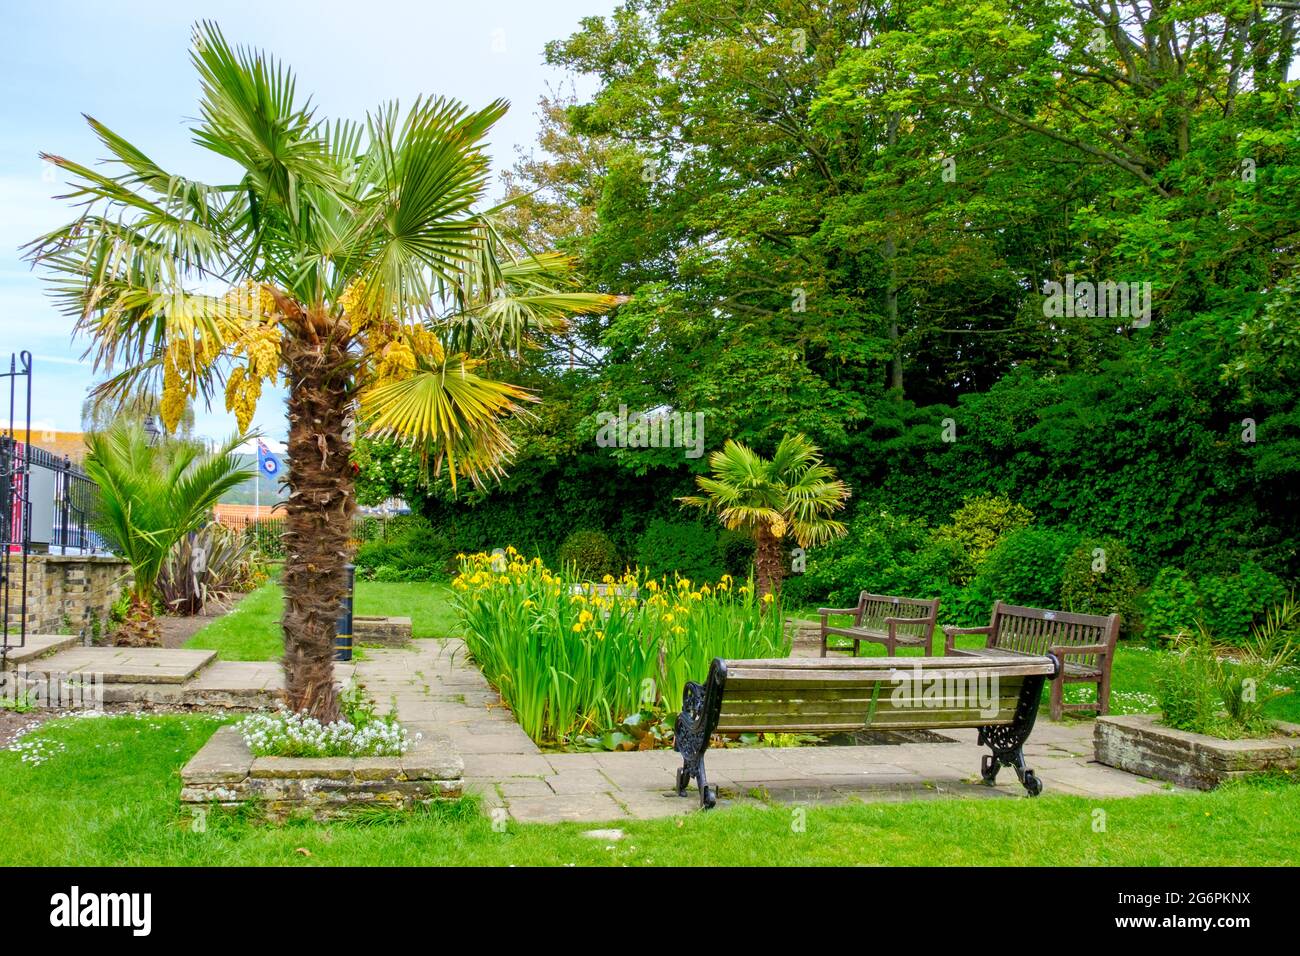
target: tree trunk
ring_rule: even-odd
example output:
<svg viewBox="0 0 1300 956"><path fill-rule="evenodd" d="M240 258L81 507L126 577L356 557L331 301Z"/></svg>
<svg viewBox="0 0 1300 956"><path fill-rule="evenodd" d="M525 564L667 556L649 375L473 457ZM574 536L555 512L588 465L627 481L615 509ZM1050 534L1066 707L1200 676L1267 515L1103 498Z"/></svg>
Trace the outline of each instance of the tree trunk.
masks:
<svg viewBox="0 0 1300 956"><path fill-rule="evenodd" d="M346 585L345 567L355 501L350 448L344 441L344 427L352 396L352 362L343 343L326 339L317 343L296 336L285 341L284 358L289 375L288 499L286 503L283 632L286 705L328 724L340 718L333 665L336 624Z"/></svg>
<svg viewBox="0 0 1300 956"><path fill-rule="evenodd" d="M774 597L779 597L784 568L784 551L781 540L775 536L767 526L760 526L756 532L756 550L755 557L757 593L760 598L767 593L773 593Z"/></svg>
<svg viewBox="0 0 1300 956"><path fill-rule="evenodd" d="M114 646L141 647L161 647L161 631L153 613L152 600L148 597L133 592L130 599L125 617L113 636Z"/></svg>

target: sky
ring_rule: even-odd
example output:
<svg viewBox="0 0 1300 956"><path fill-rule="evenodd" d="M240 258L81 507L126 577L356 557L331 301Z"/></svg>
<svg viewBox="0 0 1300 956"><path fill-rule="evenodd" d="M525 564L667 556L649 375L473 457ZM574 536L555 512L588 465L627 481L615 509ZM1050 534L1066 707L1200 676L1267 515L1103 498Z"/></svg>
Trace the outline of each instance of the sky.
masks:
<svg viewBox="0 0 1300 956"><path fill-rule="evenodd" d="M501 96L513 106L489 137L495 172L509 168L520 149L532 149L538 129L537 100L547 89L574 86L581 96L591 92L591 80L571 77L544 64L544 43L571 35L584 17L611 14L616 0L501 0L454 2L256 0L67 2L0 2L0 361L8 371L10 353L25 350L33 354L32 429L79 430L81 402L97 377L82 357L86 342L71 340L72 323L45 298L41 277L23 261L19 246L74 217L69 206L52 198L61 192L62 177L37 155L42 151L89 163L104 157L81 114L91 115L134 143L165 168L204 181L229 181L225 161L192 144L189 130L198 111L199 84L189 60L190 27L198 19L215 19L230 42L263 48L295 69L300 94L310 94L319 116L362 118L379 104L395 99L407 105L420 95L448 95L478 108ZM275 447L287 434L282 392L265 390L253 423ZM196 433L213 439L234 434L234 418L219 404L210 409L196 407ZM7 395L0 398L0 416L8 418Z"/></svg>

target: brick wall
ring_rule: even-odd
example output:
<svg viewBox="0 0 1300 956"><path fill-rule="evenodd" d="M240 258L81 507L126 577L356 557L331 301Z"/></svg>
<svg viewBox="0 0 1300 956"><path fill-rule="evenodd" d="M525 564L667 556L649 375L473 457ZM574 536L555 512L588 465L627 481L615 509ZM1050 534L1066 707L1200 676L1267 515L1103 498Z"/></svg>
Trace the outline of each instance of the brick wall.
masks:
<svg viewBox="0 0 1300 956"><path fill-rule="evenodd" d="M115 557L30 554L28 558L25 613L27 634L74 633L89 641L96 620L106 626L110 609L129 582L129 564ZM11 554L9 565L12 579L7 584L8 610L8 630L12 634L18 630L23 612L22 599L21 556Z"/></svg>

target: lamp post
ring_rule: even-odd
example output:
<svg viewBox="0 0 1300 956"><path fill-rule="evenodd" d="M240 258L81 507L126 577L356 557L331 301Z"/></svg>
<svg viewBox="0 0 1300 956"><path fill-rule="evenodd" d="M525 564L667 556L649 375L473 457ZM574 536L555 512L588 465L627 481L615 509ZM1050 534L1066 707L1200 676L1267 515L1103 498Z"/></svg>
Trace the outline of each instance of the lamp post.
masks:
<svg viewBox="0 0 1300 956"><path fill-rule="evenodd" d="M155 422L154 416L150 415L145 420L143 427L147 437L148 444L151 446L156 446L163 435Z"/></svg>

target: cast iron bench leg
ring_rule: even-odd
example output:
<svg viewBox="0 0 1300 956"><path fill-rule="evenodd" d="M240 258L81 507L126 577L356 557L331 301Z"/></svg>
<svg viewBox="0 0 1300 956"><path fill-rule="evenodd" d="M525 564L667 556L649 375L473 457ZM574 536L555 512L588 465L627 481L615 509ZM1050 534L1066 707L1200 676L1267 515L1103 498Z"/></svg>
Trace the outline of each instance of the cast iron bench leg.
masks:
<svg viewBox="0 0 1300 956"><path fill-rule="evenodd" d="M704 762L704 754L709 742L709 729L706 724L705 705L706 692L703 686L694 682L687 682L683 695L683 705L674 727L674 749L683 756L683 766L677 771L676 780L678 797L685 797L692 777L696 780L699 787L701 807L706 810L716 805L716 790L708 786Z"/></svg>
<svg viewBox="0 0 1300 956"><path fill-rule="evenodd" d="M1013 721L1010 725L987 726L979 728L978 744L989 746L993 753L983 756L981 764L981 778L986 785L993 786L1001 766L1012 767L1030 797L1039 795L1043 787L1041 780L1025 764L1023 746L1033 728L1039 706L1044 676L1026 678L1022 686Z"/></svg>

